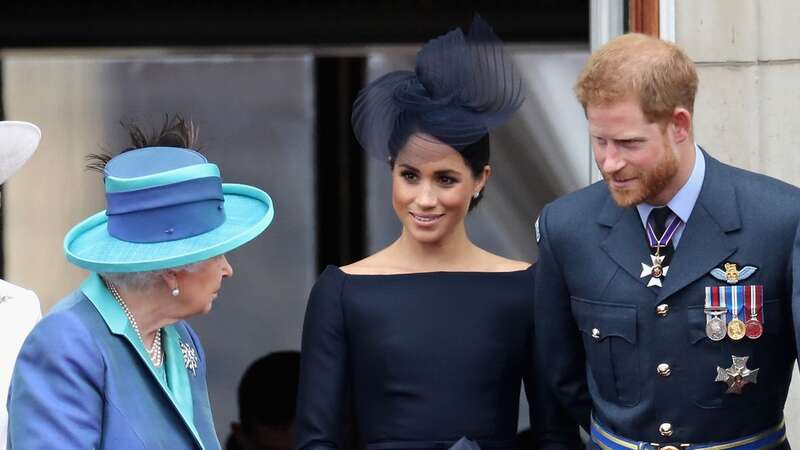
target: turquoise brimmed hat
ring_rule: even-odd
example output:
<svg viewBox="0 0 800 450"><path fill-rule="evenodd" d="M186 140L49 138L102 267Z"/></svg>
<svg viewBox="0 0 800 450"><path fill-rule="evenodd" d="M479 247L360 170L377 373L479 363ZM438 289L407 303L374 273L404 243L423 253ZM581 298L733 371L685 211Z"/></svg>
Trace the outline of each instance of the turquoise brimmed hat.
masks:
<svg viewBox="0 0 800 450"><path fill-rule="evenodd" d="M222 183L218 167L194 150L170 147L148 147L124 152L108 161L105 167L106 210L93 215L72 228L65 237L64 246L67 259L75 265L96 272L140 272L176 267L201 261L231 251L256 237L268 227L274 216L272 200L266 192L248 185Z"/></svg>

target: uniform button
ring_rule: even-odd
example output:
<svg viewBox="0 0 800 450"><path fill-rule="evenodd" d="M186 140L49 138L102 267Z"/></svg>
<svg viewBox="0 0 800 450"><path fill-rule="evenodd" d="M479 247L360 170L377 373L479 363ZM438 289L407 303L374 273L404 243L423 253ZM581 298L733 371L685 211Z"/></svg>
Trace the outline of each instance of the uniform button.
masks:
<svg viewBox="0 0 800 450"><path fill-rule="evenodd" d="M659 431L661 435L665 437L669 437L672 436L673 432L672 425L669 423L662 423L659 428Z"/></svg>
<svg viewBox="0 0 800 450"><path fill-rule="evenodd" d="M669 365L670 364L662 363L657 366L657 372L660 376L665 377L667 377L671 375L671 369Z"/></svg>
<svg viewBox="0 0 800 450"><path fill-rule="evenodd" d="M663 317L667 316L669 313L669 309L670 309L668 304L659 304L656 308L656 312L658 316Z"/></svg>
<svg viewBox="0 0 800 450"><path fill-rule="evenodd" d="M596 328L593 328L592 331L592 338L596 339L594 340L599 340L600 338L600 330Z"/></svg>

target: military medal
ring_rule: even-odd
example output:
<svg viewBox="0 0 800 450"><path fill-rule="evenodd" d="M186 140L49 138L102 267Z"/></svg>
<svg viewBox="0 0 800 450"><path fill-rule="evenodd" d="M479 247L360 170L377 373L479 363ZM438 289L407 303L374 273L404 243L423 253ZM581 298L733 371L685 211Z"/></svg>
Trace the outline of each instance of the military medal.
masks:
<svg viewBox="0 0 800 450"><path fill-rule="evenodd" d="M732 319L728 324L728 334L731 339L736 340L741 340L746 334L746 325L741 320L737 319Z"/></svg>
<svg viewBox="0 0 800 450"><path fill-rule="evenodd" d="M740 340L746 336L746 325L740 318L743 312L743 299L740 295L743 291L742 286L731 286L724 290L730 291L730 303L729 301L731 319L728 324L728 336L734 340Z"/></svg>
<svg viewBox="0 0 800 450"><path fill-rule="evenodd" d="M652 277L648 280L647 287L662 287L662 278L667 275L669 267L664 265L665 255L661 255L661 249L670 244L673 237L683 224L682 220L678 216L673 214L672 219L667 226L660 238L657 237L651 223L647 223L646 229L649 246L655 249L655 254L650 255L651 260L651 264L641 263L642 267L640 278Z"/></svg>
<svg viewBox="0 0 800 450"><path fill-rule="evenodd" d="M709 338L714 341L720 341L724 339L727 333L727 328L724 320L719 316L724 316L724 313L718 316L712 317L707 320L706 329L706 333Z"/></svg>
<svg viewBox="0 0 800 450"><path fill-rule="evenodd" d="M756 384L759 369L748 369L746 366L749 357L742 357L732 356L733 363L731 367L724 369L718 366L715 382L724 382L729 386L725 394L741 394L744 386L751 383Z"/></svg>
<svg viewBox="0 0 800 450"><path fill-rule="evenodd" d="M763 333L763 326L757 319L752 319L745 322L746 330L746 336L750 339L756 339L760 338Z"/></svg>
<svg viewBox="0 0 800 450"><path fill-rule="evenodd" d="M660 256L657 249L656 255L650 255L652 264L648 265L642 262L642 270L640 278L644 278L648 276L652 277L648 282L647 287L657 286L658 287L662 287L661 277L666 276L669 268L668 266L662 266L665 256Z"/></svg>
<svg viewBox="0 0 800 450"><path fill-rule="evenodd" d="M706 315L706 333L709 338L714 341L720 341L724 339L727 333L726 315L728 311L724 291L721 293L718 286L704 288L706 294L704 311Z"/></svg>
<svg viewBox="0 0 800 450"><path fill-rule="evenodd" d="M745 316L749 319L745 322L746 330L746 336L750 339L758 339L763 333L764 328L763 323L763 286L759 285L748 285L743 287L745 295Z"/></svg>
<svg viewBox="0 0 800 450"><path fill-rule="evenodd" d="M709 295L716 295L723 299L728 298L728 322L726 326L726 333L734 340L740 340L746 336L750 339L758 339L763 333L764 324L763 307L763 285L736 285L741 281L747 279L758 270L755 266L747 265L739 269L737 263L727 262L723 264L724 270L720 268L715 268L709 272L717 280L725 282L731 286L718 286L706 287L707 334L711 337L709 328L710 320ZM721 305L725 305L724 301Z"/></svg>

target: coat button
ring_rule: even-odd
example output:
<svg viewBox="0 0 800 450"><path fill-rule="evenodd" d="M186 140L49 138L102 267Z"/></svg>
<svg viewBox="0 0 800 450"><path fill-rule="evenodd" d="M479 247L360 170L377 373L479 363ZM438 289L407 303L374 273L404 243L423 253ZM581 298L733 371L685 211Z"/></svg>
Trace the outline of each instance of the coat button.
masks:
<svg viewBox="0 0 800 450"><path fill-rule="evenodd" d="M669 437L673 435L673 431L672 426L670 423L662 423L659 428L659 433L663 436L665 437Z"/></svg>
<svg viewBox="0 0 800 450"><path fill-rule="evenodd" d="M660 376L665 377L667 377L671 375L671 369L669 365L670 364L662 363L657 366L657 372Z"/></svg>
<svg viewBox="0 0 800 450"><path fill-rule="evenodd" d="M656 308L656 314L660 317L664 317L668 315L669 314L669 310L670 308L668 304L659 304Z"/></svg>
<svg viewBox="0 0 800 450"><path fill-rule="evenodd" d="M595 340L599 340L601 336L600 334L600 330L596 328L593 328L591 334L593 339L594 338Z"/></svg>

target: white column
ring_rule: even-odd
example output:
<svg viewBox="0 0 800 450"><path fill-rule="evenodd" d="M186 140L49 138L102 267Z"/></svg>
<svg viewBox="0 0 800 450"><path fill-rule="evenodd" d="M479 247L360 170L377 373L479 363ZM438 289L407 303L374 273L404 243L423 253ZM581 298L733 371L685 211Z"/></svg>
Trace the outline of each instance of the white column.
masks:
<svg viewBox="0 0 800 450"><path fill-rule="evenodd" d="M592 0L590 4L590 50L593 52L615 37L624 33L625 0ZM602 178L592 155L590 146L587 151L589 152L589 178L591 183L598 181Z"/></svg>

